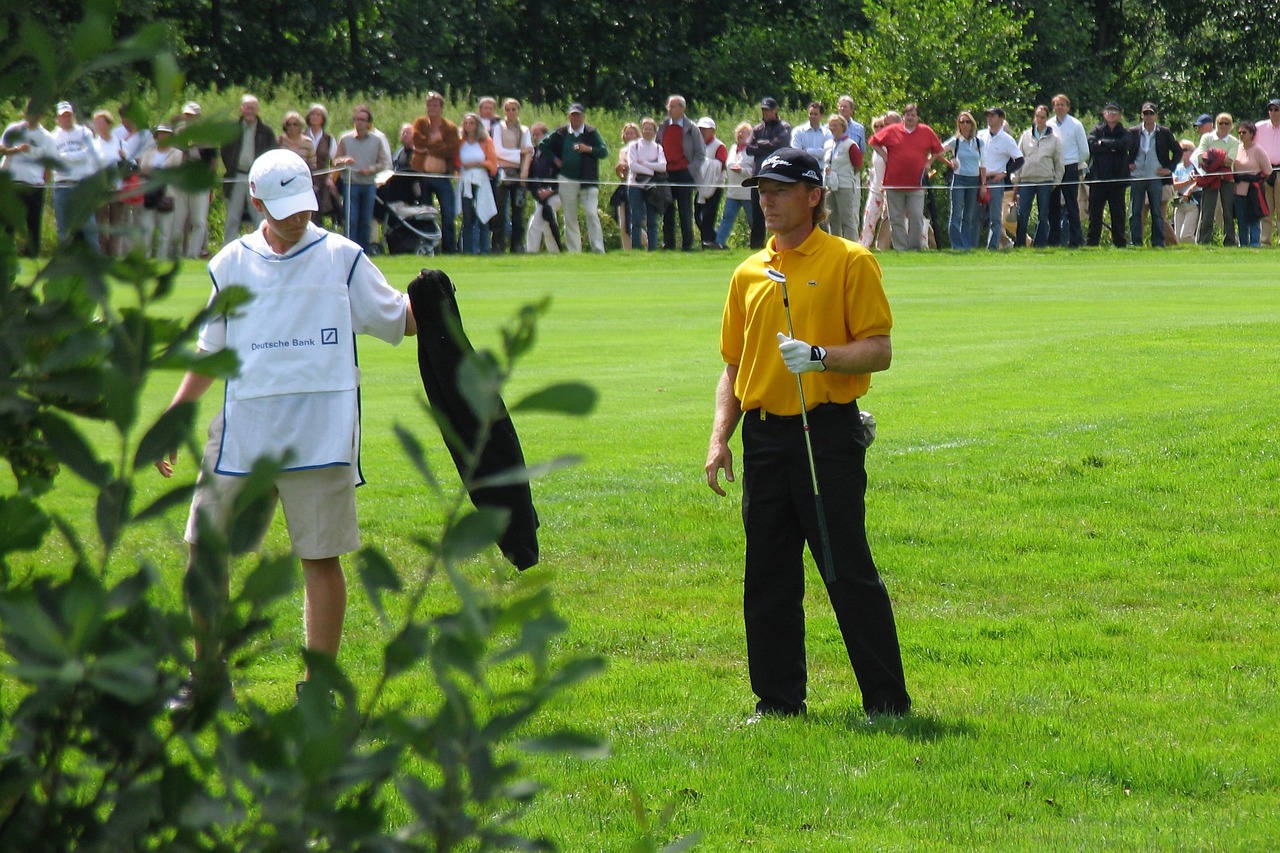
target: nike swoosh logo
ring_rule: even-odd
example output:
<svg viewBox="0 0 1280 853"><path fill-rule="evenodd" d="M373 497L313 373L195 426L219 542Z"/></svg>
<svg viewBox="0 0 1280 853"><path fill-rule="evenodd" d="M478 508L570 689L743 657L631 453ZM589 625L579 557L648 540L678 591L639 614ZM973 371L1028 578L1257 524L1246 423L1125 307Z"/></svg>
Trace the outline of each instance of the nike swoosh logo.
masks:
<svg viewBox="0 0 1280 853"><path fill-rule="evenodd" d="M286 186L298 177L296 175L286 180L282 180L280 186Z"/></svg>

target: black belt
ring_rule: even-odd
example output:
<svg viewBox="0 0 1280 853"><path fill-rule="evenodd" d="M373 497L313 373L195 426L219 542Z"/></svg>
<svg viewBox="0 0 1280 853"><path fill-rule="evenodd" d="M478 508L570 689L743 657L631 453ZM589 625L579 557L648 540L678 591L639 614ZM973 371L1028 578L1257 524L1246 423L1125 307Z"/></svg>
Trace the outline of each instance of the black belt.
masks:
<svg viewBox="0 0 1280 853"><path fill-rule="evenodd" d="M796 421L802 421L801 414L789 415L774 414L761 407L745 411L745 415L757 417L761 420L776 420L781 422ZM832 413L851 406L857 409L856 401L847 404L827 403L818 404L808 411L807 416L812 417Z"/></svg>

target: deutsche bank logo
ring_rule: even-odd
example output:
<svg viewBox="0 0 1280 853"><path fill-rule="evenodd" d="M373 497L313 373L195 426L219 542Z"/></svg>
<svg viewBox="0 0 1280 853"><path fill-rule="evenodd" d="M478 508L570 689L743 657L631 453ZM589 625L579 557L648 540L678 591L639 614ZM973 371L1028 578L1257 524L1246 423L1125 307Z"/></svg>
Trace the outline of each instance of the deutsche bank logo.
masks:
<svg viewBox="0 0 1280 853"><path fill-rule="evenodd" d="M338 342L338 330L335 328L322 328L321 333L321 345L336 345Z"/></svg>

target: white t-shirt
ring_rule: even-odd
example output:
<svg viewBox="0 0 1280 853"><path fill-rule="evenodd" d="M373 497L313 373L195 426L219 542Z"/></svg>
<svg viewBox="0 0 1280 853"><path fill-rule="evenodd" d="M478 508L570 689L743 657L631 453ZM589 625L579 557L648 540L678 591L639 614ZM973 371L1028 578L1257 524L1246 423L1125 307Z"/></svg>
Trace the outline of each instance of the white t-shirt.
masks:
<svg viewBox="0 0 1280 853"><path fill-rule="evenodd" d="M1023 156L1016 140L1008 133L1002 130L992 135L988 129L983 129L977 134L983 141L982 159L983 165L989 174L1008 171L1009 161L1017 159Z"/></svg>

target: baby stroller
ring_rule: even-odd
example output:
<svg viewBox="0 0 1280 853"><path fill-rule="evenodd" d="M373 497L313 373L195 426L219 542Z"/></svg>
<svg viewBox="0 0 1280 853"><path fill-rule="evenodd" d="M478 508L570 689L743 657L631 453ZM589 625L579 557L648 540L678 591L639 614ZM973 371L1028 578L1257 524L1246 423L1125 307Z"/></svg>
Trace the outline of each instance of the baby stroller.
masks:
<svg viewBox="0 0 1280 853"><path fill-rule="evenodd" d="M374 217L380 223L385 250L391 254L415 254L423 256L433 256L442 239L438 208L418 202L418 179L409 175L400 175L388 172L380 175L375 198Z"/></svg>

